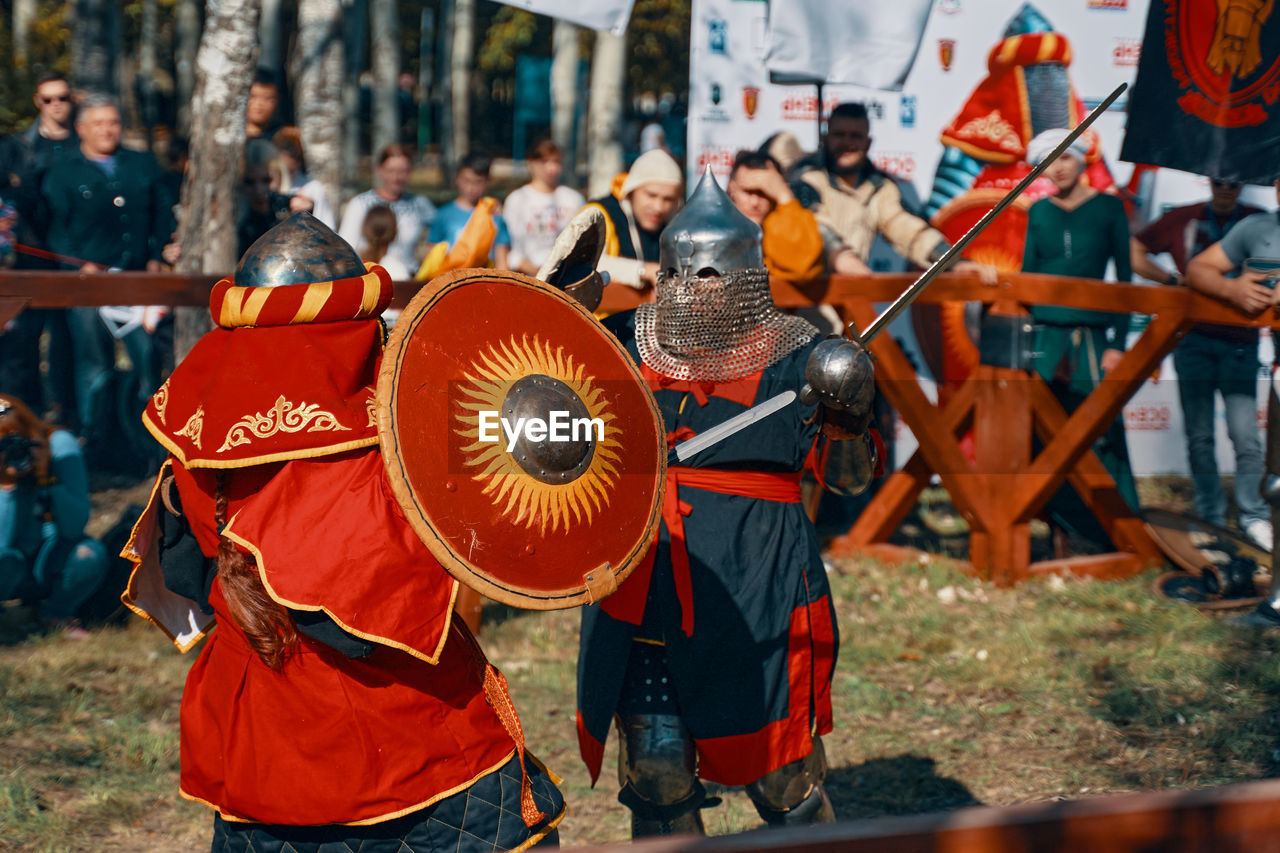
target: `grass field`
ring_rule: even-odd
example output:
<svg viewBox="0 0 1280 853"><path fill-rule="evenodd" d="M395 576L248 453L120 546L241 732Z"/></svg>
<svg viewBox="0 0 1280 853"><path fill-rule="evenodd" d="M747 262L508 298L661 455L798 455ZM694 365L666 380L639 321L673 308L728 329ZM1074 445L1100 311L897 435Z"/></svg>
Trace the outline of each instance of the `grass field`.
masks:
<svg viewBox="0 0 1280 853"><path fill-rule="evenodd" d="M1088 796L1114 792L1213 785L1271 776L1280 768L1280 637L1250 632L1151 594L1151 573L1125 582L1045 581L1007 590L972 581L943 559L925 558L903 565L841 560L832 581L841 631L840 658L834 686L836 730L826 738L830 794L842 819ZM0 851L181 851L207 849L210 816L177 796L177 705L190 658L178 655L158 632L138 622L97 631L88 642L36 635L0 647ZM561 827L565 845L625 839L628 815L615 799L612 740L601 785L592 790L577 754L573 730L577 613L525 613L494 606L487 609L483 644L508 677L532 749L562 776L571 811ZM759 824L743 792L727 790L722 805L703 813L711 833L737 832Z"/></svg>

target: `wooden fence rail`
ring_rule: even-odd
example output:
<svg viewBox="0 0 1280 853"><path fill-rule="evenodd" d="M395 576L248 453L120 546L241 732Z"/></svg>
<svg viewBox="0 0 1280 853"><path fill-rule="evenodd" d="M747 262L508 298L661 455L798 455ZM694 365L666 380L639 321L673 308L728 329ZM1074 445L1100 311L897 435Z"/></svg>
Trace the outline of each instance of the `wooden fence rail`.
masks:
<svg viewBox="0 0 1280 853"><path fill-rule="evenodd" d="M998 807L977 807L946 813L865 820L707 838L684 836L586 848L583 853L627 850L633 853L809 853L907 853L1280 853L1280 780L1268 780L1214 788L1107 796L1080 800Z"/></svg>
<svg viewBox="0 0 1280 853"><path fill-rule="evenodd" d="M1162 558L1139 519L1126 505L1091 447L1158 364L1195 322L1211 322L1247 326L1277 326L1276 311L1253 318L1186 288L1119 284L1047 275L1007 274L997 286L983 286L975 277L951 274L939 278L919 297L919 303L982 302L992 314L1019 316L1039 304L1150 315L1145 330L1110 375L1068 416L1039 377L1025 370L981 365L941 408L926 399L914 368L891 335L880 335L871 345L880 390L900 414L919 442L919 449L890 476L849 532L832 543L837 554L881 549L936 473L970 527L970 561L978 575L1008 584L1040 572L1068 571L1102 577L1128 575ZM203 305L216 277L134 273L98 274L11 271L0 273L0 325L26 306L54 308L78 305L144 304ZM1066 480L1072 484L1119 549L1116 553L1031 563L1029 523ZM891 301L915 280L913 275L834 277L804 291L775 282L775 300L784 307L830 304L861 329L876 317L876 304ZM607 289L603 309L613 311L636 306L651 294L615 285ZM395 305L403 306L420 285L397 282ZM960 438L972 429L976 454L972 463L961 449Z"/></svg>

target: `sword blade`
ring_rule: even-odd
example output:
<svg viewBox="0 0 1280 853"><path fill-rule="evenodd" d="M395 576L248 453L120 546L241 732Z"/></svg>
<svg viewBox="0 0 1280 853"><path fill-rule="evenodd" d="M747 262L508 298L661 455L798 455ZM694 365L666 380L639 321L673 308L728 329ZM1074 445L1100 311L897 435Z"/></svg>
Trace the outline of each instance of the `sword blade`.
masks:
<svg viewBox="0 0 1280 853"><path fill-rule="evenodd" d="M1047 169L1049 165L1075 141L1128 87L1122 83L1114 90L1070 132L1058 146L1029 173L949 249L860 334L849 324L848 331L855 340L862 344L868 344L879 334L904 310L908 307L933 279L946 270L957 257L979 234Z"/></svg>
<svg viewBox="0 0 1280 853"><path fill-rule="evenodd" d="M697 436L675 445L668 453L668 464L685 461L694 455L714 445L745 428L788 406L797 396L795 391L785 391L705 431Z"/></svg>

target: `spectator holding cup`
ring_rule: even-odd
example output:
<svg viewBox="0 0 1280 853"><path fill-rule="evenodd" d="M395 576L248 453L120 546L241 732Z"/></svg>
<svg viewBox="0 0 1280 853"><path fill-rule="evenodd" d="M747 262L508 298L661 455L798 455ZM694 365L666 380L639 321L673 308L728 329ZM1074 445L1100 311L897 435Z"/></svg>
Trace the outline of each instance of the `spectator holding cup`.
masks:
<svg viewBox="0 0 1280 853"><path fill-rule="evenodd" d="M1194 289L1227 302L1247 315L1256 315L1276 303L1277 295L1275 285L1280 276L1280 221L1274 213L1256 213L1241 220L1218 241L1196 256L1188 263L1187 280ZM1271 521L1261 518L1243 519L1246 532L1250 539L1268 550L1272 548L1273 530ZM1243 487L1255 493L1262 474L1260 466L1253 483ZM1276 189L1280 195L1280 179L1276 180Z"/></svg>
<svg viewBox="0 0 1280 853"><path fill-rule="evenodd" d="M1275 282L1278 274L1276 267L1280 262L1280 219L1273 213L1258 213L1241 220L1219 241L1192 259L1188 265L1188 281L1194 289L1228 302L1246 314L1255 315L1276 303ZM1274 183L1280 197L1280 178ZM1240 271L1237 277L1229 277L1232 271Z"/></svg>
<svg viewBox="0 0 1280 853"><path fill-rule="evenodd" d="M1264 464L1257 426L1258 329L1233 325L1197 323L1185 333L1173 355L1196 513L1206 521L1224 527L1227 522L1227 501L1217 462L1215 396L1222 398L1228 437L1233 448L1235 467L1234 492L1241 530L1262 545L1271 541L1270 512L1258 490ZM1210 177L1211 197L1208 201L1174 208L1131 238L1131 258L1134 271L1154 281L1175 285L1184 284L1189 259L1218 243L1238 224L1262 210L1239 202L1242 183ZM1151 256L1168 252L1177 270L1170 272Z"/></svg>

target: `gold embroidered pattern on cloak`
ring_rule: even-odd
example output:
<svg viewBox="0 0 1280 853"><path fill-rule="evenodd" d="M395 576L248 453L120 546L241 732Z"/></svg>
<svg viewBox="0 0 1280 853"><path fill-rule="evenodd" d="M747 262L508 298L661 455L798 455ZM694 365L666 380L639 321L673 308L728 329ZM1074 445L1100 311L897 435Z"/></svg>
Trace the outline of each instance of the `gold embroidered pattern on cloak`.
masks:
<svg viewBox="0 0 1280 853"><path fill-rule="evenodd" d="M197 449L202 449L202 431L204 415L205 414L202 404L193 415L189 418L184 426L176 435L188 437Z"/></svg>
<svg viewBox="0 0 1280 853"><path fill-rule="evenodd" d="M342 425L333 413L319 409L319 404L302 403L297 405L288 402L282 394L266 414L256 413L247 415L232 425L217 452L221 453L231 448L250 443L256 438L268 438L280 432L295 433L305 430L309 432L334 431L350 431L350 427Z"/></svg>
<svg viewBox="0 0 1280 853"><path fill-rule="evenodd" d="M165 418L169 394L169 379L166 379L153 397L153 403L161 424L167 426Z"/></svg>

